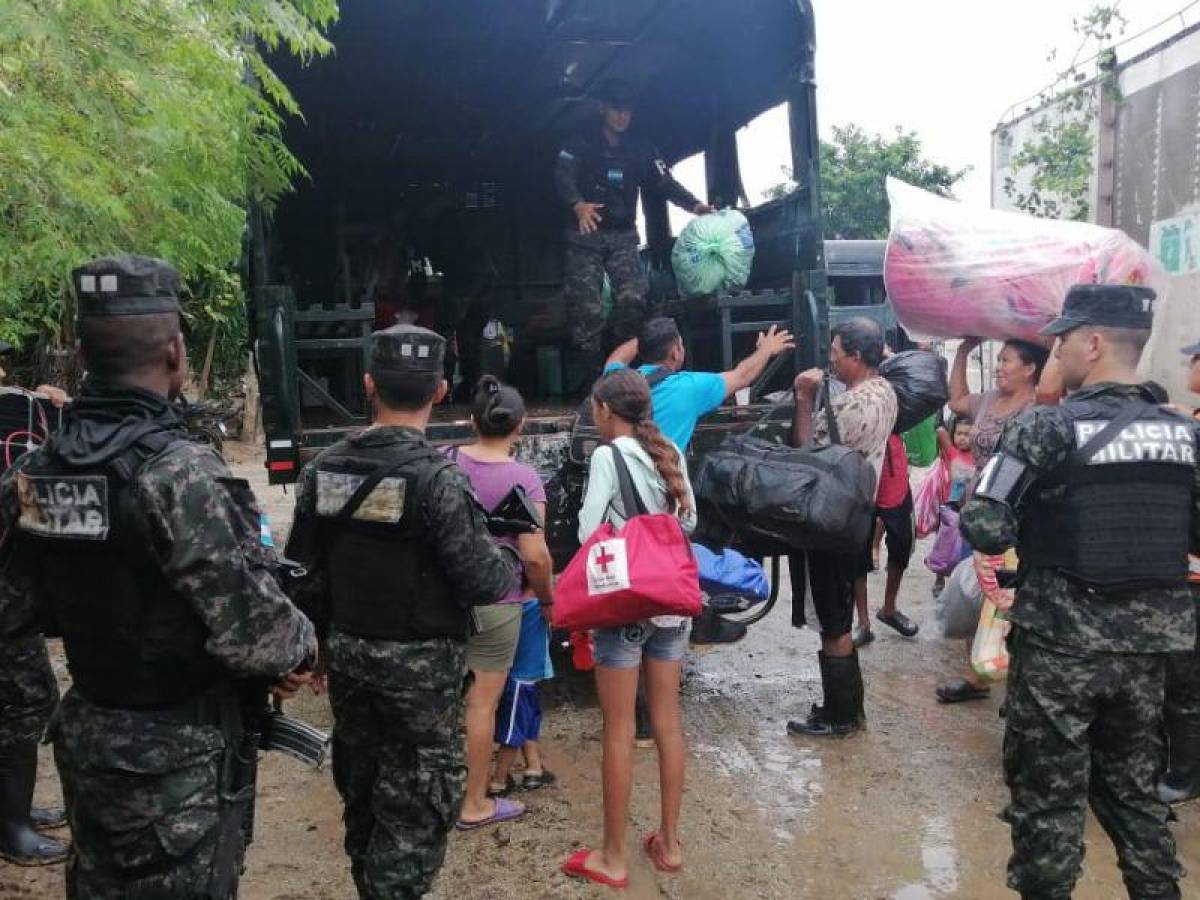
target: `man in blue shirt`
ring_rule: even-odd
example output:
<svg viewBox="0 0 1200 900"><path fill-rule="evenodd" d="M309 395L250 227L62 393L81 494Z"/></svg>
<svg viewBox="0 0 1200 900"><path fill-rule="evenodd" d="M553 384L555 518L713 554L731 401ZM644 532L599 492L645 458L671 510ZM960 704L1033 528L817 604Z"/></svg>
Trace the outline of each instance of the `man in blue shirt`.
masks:
<svg viewBox="0 0 1200 900"><path fill-rule="evenodd" d="M773 326L765 333L760 333L756 349L732 370L721 373L683 371L686 353L681 335L673 318L661 317L650 320L643 326L640 338L629 340L616 348L606 361L605 372L630 365L639 354L643 362L638 370L650 381L654 421L666 436L685 453L699 420L719 407L728 397L753 384L773 357L795 347L791 332Z"/></svg>
<svg viewBox="0 0 1200 900"><path fill-rule="evenodd" d="M753 384L773 357L795 346L791 332L773 326L765 333L759 333L756 349L732 370L720 373L682 371L687 352L674 319L660 316L645 323L639 338L627 341L616 348L606 361L605 372L630 365L639 354L643 363L638 369L650 382L654 421L661 431L685 453L700 418L717 409L728 397ZM746 626L726 620L709 608L693 621L691 640L694 644L733 643L745 635ZM649 735L648 716L639 702L637 727L639 742Z"/></svg>

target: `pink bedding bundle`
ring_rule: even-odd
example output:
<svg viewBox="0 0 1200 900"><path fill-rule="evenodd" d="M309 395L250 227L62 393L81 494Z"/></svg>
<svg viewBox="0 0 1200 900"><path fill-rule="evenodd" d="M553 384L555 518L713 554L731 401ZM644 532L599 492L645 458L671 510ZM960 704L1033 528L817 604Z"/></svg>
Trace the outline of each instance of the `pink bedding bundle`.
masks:
<svg viewBox="0 0 1200 900"><path fill-rule="evenodd" d="M929 338L980 337L1001 340L1013 338L1046 342L1037 332L1060 312L1067 289L1077 283L1147 283L1158 288L1165 280L1161 269L1148 252L1122 232L1085 223L1042 219L1011 212L974 209L889 178L887 187L891 211L891 226L884 268L885 286L900 322L912 337Z"/></svg>

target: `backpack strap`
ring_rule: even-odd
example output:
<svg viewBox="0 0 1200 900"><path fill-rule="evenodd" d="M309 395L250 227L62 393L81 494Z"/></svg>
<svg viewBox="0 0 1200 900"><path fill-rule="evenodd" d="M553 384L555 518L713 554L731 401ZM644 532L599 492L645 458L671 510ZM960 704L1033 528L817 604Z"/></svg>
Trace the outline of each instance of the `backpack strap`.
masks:
<svg viewBox="0 0 1200 900"><path fill-rule="evenodd" d="M651 389L662 383L676 373L665 366L661 366L653 372L645 377L648 384Z"/></svg>
<svg viewBox="0 0 1200 900"><path fill-rule="evenodd" d="M160 455L175 444L188 441L177 432L167 431L155 431L142 436L123 452L109 462L108 466L120 480L130 482L143 465Z"/></svg>
<svg viewBox="0 0 1200 900"><path fill-rule="evenodd" d="M1086 465L1097 452L1106 446L1140 415L1155 408L1152 404L1147 403L1131 404L1116 416L1086 443L1072 454L1072 462L1077 465Z"/></svg>
<svg viewBox="0 0 1200 900"><path fill-rule="evenodd" d="M626 462L618 446L613 442L607 442L603 445L608 447L613 456L626 521L636 515L647 515L648 511L633 481Z"/></svg>

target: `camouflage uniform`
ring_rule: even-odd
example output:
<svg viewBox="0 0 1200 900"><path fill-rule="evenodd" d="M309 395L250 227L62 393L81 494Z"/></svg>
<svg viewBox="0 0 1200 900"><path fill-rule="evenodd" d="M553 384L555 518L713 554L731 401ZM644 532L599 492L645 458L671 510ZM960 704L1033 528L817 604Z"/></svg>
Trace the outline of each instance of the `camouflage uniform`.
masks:
<svg viewBox="0 0 1200 900"><path fill-rule="evenodd" d="M444 859L448 833L456 821L465 788L465 763L462 730L468 608L497 601L511 589L516 573L515 558L497 548L486 531L485 515L463 473L434 452L420 431L400 426L376 426L330 447L303 470L297 489L295 516L285 555L306 565L313 579L302 603L328 638L326 653L334 718L333 778L345 805L345 846L359 894L365 900L407 900L425 895ZM422 635L383 637L369 633L377 622L358 620L362 634L348 630L348 609L359 590L346 586L362 574L339 569L338 544L353 540L333 522L369 473L423 452L428 455L413 468L394 468L404 479L385 479L365 497L351 518L375 528L353 554L362 568L374 565L396 574L391 580L369 573L365 590L380 586L380 605L363 607L380 620L397 614L403 631L420 617ZM444 343L425 329L401 326L376 335L371 372L379 376L380 345L387 346L389 332L413 338L436 352L407 355L413 370L424 360L432 371L440 371ZM403 521L409 514L421 516L417 524ZM394 509L388 493L399 499ZM384 558L366 559L371 552Z"/></svg>
<svg viewBox="0 0 1200 900"><path fill-rule="evenodd" d="M653 312L646 309L647 278L638 254L639 237L635 226L638 194L648 188L691 213L700 201L673 178L661 154L650 143L628 134L615 145L609 143L597 126L570 139L560 150L553 177L559 198L568 209L578 202L603 203L598 231L581 235L575 215L570 213L564 272L564 291L575 346L591 354L601 353L605 327L601 294L603 275L607 271L613 289L614 305L612 331L614 344L638 335L641 324Z"/></svg>
<svg viewBox="0 0 1200 900"><path fill-rule="evenodd" d="M402 643L358 638L334 633L330 640L330 697L334 716L333 773L337 789L345 802L345 845L352 864L352 873L361 897L403 900L425 896L444 860L448 833L457 819L465 788L466 770L462 733L465 643L447 639Z"/></svg>
<svg viewBox="0 0 1200 900"><path fill-rule="evenodd" d="M607 271L613 290L612 343L620 343L637 335L641 325L650 315L646 308L647 278L638 253L638 235L635 229L601 230L585 235L576 231L568 233L564 273L564 293L572 323L572 340L577 347L586 351L602 351L605 322L602 297L603 278Z"/></svg>
<svg viewBox="0 0 1200 900"><path fill-rule="evenodd" d="M1159 795L1165 790L1172 802L1177 802L1180 791L1186 798L1200 789L1200 630L1192 650L1172 652L1167 659L1164 707L1164 723L1169 745L1169 763ZM1200 585L1192 584L1193 597L1200 603Z"/></svg>
<svg viewBox="0 0 1200 900"><path fill-rule="evenodd" d="M1178 898L1181 871L1167 822L1168 810L1154 790L1162 765L1161 716L1166 654L1193 648L1196 632L1195 606L1186 586L1157 588L1112 594L1093 592L1052 568L1028 566L1023 554L1016 598L1012 611L1004 767L1012 799L1003 816L1011 825L1014 850L1008 866L1008 886L1031 898L1069 898L1082 865L1085 804L1089 804L1114 843L1131 898ZM1036 407L1009 423L996 450L1022 462L1041 477L1057 468L1077 446L1070 418L1058 407ZM964 506L961 519L964 535L975 549L994 554L1017 545L1022 508L977 495ZM1153 395L1142 386L1105 383L1079 390L1071 397L1107 404L1115 411L1132 401L1154 401ZM1200 471L1193 492L1192 544L1200 543Z"/></svg>
<svg viewBox="0 0 1200 900"><path fill-rule="evenodd" d="M44 638L35 631L31 633L0 634L0 757L17 746L41 740L58 699L57 683L51 667ZM14 601L20 603L28 601L16 592L9 591L7 582L0 576L0 622L13 623L31 621L31 617L11 608L8 604Z"/></svg>
<svg viewBox="0 0 1200 900"><path fill-rule="evenodd" d="M58 700L57 684L50 662L45 641L39 630L31 596L0 574L0 756L21 745L38 741L44 736L48 722Z"/></svg>
<svg viewBox="0 0 1200 900"><path fill-rule="evenodd" d="M0 527L11 536L0 556L10 602L0 609L0 635L47 625L62 631L74 683L49 724L74 841L66 875L67 897L91 900L161 900L165 898L229 898L235 896L245 848L243 825L254 796L252 784L237 791L233 775L248 766L232 679L277 680L311 658L316 649L314 627L283 594L274 579L274 556L260 541L260 515L247 483L235 478L215 451L179 439L180 421L166 399L152 392L92 380L65 414L63 428L42 447L25 456L0 479ZM155 655L152 648L120 660L109 649L150 636L97 625L83 638L74 617L99 603L105 608L135 605L133 622L145 614L143 604L177 604L195 634L194 652L212 677L212 687L182 703L121 705L134 682L95 680L97 659L140 674ZM130 582L121 568L133 559L123 545L94 544L85 558L77 534L52 527L64 510L52 508L53 494L40 496L30 488L31 472L95 472L120 450L157 437L166 445L130 471L117 491L89 510L107 534L144 535L139 563L160 579L133 598L111 586ZM103 274L77 285L82 303L113 304L135 327L138 304L175 295L154 287L167 267L160 261L123 258L93 264ZM90 572L105 558L114 568L111 584L78 585L76 572ZM185 660L172 657L161 662L163 673L176 670L186 690ZM88 287L111 277L119 287L104 296L89 297ZM119 702L96 702L97 693Z"/></svg>

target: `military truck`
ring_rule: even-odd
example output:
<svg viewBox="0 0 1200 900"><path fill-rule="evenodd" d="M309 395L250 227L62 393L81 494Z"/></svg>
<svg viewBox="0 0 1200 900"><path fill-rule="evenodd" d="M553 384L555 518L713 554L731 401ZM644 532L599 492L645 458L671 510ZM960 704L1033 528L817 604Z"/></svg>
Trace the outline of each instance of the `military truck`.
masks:
<svg viewBox="0 0 1200 900"><path fill-rule="evenodd" d="M760 378L749 406L727 405L700 424L690 451L693 461L728 434L764 416L763 395L787 387L795 370L827 363L830 320L865 312L896 328L882 291L882 242L823 243L820 218L813 11L808 0L399 0L343 0L341 20L332 31L336 54L305 66L281 56L274 65L304 111L284 136L310 174L272 215L252 214L247 271L271 482L293 482L306 459L369 419L361 385L366 339L373 328L406 317L464 339L490 327L492 360L529 398L531 413L519 453L547 478L550 499L548 537L558 565L576 549L575 520L586 470L569 453L575 406L560 394L575 372L562 298L562 266L566 216L552 189L552 164L563 138L597 118L593 89L607 77L623 77L640 92L634 122L672 163L703 152L708 203L742 208L753 229L757 251L749 283L742 291L683 301L676 294L669 260L673 237L664 197L644 198L644 257L653 296L680 320L694 369L723 370L751 351L756 332L775 322L796 332L797 350ZM779 104L787 104L794 191L757 205L746 196L739 167L737 130ZM464 406L439 409L429 431L435 442L458 442L470 436ZM790 412L781 406L766 427L782 431Z"/></svg>

